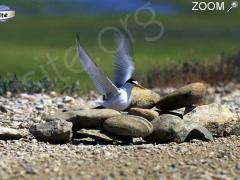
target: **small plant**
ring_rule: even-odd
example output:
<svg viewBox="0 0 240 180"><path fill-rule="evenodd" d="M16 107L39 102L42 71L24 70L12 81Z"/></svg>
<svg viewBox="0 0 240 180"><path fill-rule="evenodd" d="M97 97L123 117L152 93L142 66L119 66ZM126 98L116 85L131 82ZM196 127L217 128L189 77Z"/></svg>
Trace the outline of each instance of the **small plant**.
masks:
<svg viewBox="0 0 240 180"><path fill-rule="evenodd" d="M220 59L211 64L206 64L195 62L186 62L180 65L178 64L170 66L164 69L160 69L157 67L152 68L145 74L136 74L137 78L142 80L145 85L146 86L151 88L158 87L170 86L175 85L184 84L197 81L203 81L208 83L212 85L217 85L221 84L222 85L226 84L230 82L236 83L240 83L240 74L239 76L240 68L240 52L232 55L225 54L221 54Z"/></svg>
<svg viewBox="0 0 240 180"><path fill-rule="evenodd" d="M10 92L12 96L16 96L21 93L26 93L30 94L39 93L49 93L52 91L57 91L63 94L67 94L71 95L76 94L79 92L79 85L76 83L71 84L69 85L58 83L55 81L50 80L47 78L43 78L42 80L38 81L30 81L24 82L15 75L12 76L12 77L8 79L2 79L4 78L0 77L0 96L5 96Z"/></svg>

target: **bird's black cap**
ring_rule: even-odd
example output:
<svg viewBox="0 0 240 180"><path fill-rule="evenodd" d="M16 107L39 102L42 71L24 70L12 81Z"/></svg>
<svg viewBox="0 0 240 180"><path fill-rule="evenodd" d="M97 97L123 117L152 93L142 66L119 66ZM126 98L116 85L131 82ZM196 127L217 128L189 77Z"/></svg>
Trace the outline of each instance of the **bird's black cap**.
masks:
<svg viewBox="0 0 240 180"><path fill-rule="evenodd" d="M139 83L135 80L136 79L131 78L127 80L126 83L137 84Z"/></svg>

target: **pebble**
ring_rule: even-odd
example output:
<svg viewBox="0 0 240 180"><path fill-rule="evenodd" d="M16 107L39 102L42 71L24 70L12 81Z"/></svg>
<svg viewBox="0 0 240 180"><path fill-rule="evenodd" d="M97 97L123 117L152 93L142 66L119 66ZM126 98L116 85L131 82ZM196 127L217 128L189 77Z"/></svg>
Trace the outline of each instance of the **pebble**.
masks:
<svg viewBox="0 0 240 180"><path fill-rule="evenodd" d="M54 91L52 91L52 93L51 91L49 95L52 97L56 97L58 94Z"/></svg>
<svg viewBox="0 0 240 180"><path fill-rule="evenodd" d="M73 98L69 96L65 96L62 101L64 102L62 103L69 103L74 101L74 99Z"/></svg>
<svg viewBox="0 0 240 180"><path fill-rule="evenodd" d="M64 108L64 104L59 102L58 104L57 102L57 106L59 109L63 109Z"/></svg>
<svg viewBox="0 0 240 180"><path fill-rule="evenodd" d="M0 139L19 139L23 137L23 134L17 129L10 128L6 127L1 127L0 125Z"/></svg>
<svg viewBox="0 0 240 180"><path fill-rule="evenodd" d="M240 170L240 162L237 162L236 165L236 169L239 170Z"/></svg>
<svg viewBox="0 0 240 180"><path fill-rule="evenodd" d="M0 111L3 113L7 113L8 112L6 108L7 107L1 106L0 107Z"/></svg>
<svg viewBox="0 0 240 180"><path fill-rule="evenodd" d="M44 110L44 106L40 104L35 106L37 110Z"/></svg>

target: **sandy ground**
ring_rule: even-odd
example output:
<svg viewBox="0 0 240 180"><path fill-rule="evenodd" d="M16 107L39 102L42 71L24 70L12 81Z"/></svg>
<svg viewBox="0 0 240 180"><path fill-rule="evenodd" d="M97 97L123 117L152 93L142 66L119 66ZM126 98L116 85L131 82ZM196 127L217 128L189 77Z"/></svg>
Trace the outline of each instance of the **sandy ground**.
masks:
<svg viewBox="0 0 240 180"><path fill-rule="evenodd" d="M232 178L240 179L240 137L234 136L226 138L219 138L214 140L214 142L203 142L195 140L189 143L175 144L177 143L163 144L148 144L120 146L108 145L88 145L85 143L74 141L73 144L57 145L53 145L35 141L35 139L31 140L23 139L19 141L14 140L6 141L0 141L0 173L1 179L200 179L223 179Z"/></svg>

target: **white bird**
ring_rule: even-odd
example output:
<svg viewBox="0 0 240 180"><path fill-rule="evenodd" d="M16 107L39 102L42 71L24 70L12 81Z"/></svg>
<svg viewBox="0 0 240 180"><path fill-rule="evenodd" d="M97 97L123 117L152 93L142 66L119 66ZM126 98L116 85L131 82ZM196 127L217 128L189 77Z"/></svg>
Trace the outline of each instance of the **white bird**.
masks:
<svg viewBox="0 0 240 180"><path fill-rule="evenodd" d="M114 66L114 80L113 82L106 76L104 74L91 59L84 49L80 42L78 35L76 40L77 46L77 50L79 55L80 61L83 67L90 77L96 88L98 92L104 97L103 102L98 108L109 108L114 109L120 111L127 109L130 105L132 96L131 97L132 87L136 86L143 88L143 87L139 85L137 81L131 78L134 71L134 66L130 52L129 44L127 38L122 34L120 34L117 39L117 48Z"/></svg>

